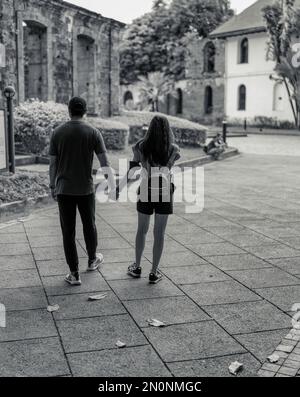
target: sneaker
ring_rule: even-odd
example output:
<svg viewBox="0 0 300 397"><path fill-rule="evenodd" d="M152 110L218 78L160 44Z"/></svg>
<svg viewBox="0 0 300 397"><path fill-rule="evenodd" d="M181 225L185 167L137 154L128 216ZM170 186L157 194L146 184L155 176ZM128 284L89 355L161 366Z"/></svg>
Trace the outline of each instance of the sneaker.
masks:
<svg viewBox="0 0 300 397"><path fill-rule="evenodd" d="M103 262L104 260L103 254L99 253L96 255L96 259L89 263L88 266L87 271L89 272L96 271Z"/></svg>
<svg viewBox="0 0 300 397"><path fill-rule="evenodd" d="M149 278L149 284L156 284L160 282L163 278L163 276L158 270L156 274L152 273L150 273Z"/></svg>
<svg viewBox="0 0 300 397"><path fill-rule="evenodd" d="M130 266L129 265L128 272L126 273L132 277L136 278L140 278L141 277L142 271L141 267L139 267L135 264L134 264Z"/></svg>
<svg viewBox="0 0 300 397"><path fill-rule="evenodd" d="M72 286L80 286L82 284L79 273L75 274L77 275L72 274L68 274L65 278L65 281Z"/></svg>

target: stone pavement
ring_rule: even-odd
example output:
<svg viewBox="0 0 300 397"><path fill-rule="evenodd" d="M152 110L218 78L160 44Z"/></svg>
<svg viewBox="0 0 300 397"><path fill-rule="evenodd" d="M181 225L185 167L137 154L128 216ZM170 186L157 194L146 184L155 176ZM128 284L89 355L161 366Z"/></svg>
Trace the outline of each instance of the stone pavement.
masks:
<svg viewBox="0 0 300 397"><path fill-rule="evenodd" d="M0 227L0 302L7 307L7 328L0 328L0 356L6 358L0 362L0 376L229 376L228 367L235 360L245 364L240 376L256 376L269 355L273 353L292 330L292 306L300 301L300 190L299 159L295 157L245 155L205 166L205 209L201 214L193 215L186 214L183 205L177 205L176 214L170 220L164 256L161 269L166 278L157 286L148 286L146 278L150 270L152 234L150 233L143 262L144 272L142 280L130 280L125 272L134 257L134 244L136 225L134 204L98 204L97 215L100 248L105 257L105 263L97 274L85 274L86 260L82 231L78 221L78 237L83 286L74 288L64 285L63 278L67 271L65 265L56 206L37 212L28 219ZM166 328L150 328L147 321L151 317L165 322ZM102 301L88 302L89 295L106 292L107 296ZM49 304L59 304L60 311L50 314L45 310ZM119 339L127 344L126 348L117 350L116 343ZM299 349L295 344L295 351L289 361L294 361Z"/></svg>

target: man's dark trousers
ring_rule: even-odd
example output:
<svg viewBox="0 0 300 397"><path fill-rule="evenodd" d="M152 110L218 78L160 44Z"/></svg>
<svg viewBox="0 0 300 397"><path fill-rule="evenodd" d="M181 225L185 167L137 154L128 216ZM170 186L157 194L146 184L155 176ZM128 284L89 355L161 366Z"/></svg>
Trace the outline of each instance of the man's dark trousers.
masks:
<svg viewBox="0 0 300 397"><path fill-rule="evenodd" d="M90 262L96 258L96 254L98 241L97 234L97 230L95 222L95 194L90 195L80 196L62 195L58 195L58 202L60 215L60 219L63 236L64 249L67 262L70 268L71 272L78 272L79 268L79 263L75 237L76 237L76 212L78 207L83 226L84 237Z"/></svg>

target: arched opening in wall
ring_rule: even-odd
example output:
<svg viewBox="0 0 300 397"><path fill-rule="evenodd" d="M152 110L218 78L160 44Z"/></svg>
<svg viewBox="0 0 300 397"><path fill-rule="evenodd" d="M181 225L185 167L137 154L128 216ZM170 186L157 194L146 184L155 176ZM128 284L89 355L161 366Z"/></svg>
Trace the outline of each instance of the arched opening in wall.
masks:
<svg viewBox="0 0 300 397"><path fill-rule="evenodd" d="M132 109L134 101L133 95L131 91L126 91L124 95L124 98L123 103L125 108L128 109Z"/></svg>
<svg viewBox="0 0 300 397"><path fill-rule="evenodd" d="M207 86L205 89L204 108L205 114L208 115L213 113L213 91L211 86Z"/></svg>
<svg viewBox="0 0 300 397"><path fill-rule="evenodd" d="M78 80L78 95L84 98L87 102L87 108L89 114L95 114L96 102L95 92L96 84L95 61L95 41L91 38L87 36L83 35L77 35L77 64L78 72L77 76Z"/></svg>
<svg viewBox="0 0 300 397"><path fill-rule="evenodd" d="M240 43L240 47L239 52L240 56L239 57L239 63L244 64L248 63L249 61L249 40L246 38L244 38Z"/></svg>
<svg viewBox="0 0 300 397"><path fill-rule="evenodd" d="M23 21L24 53L24 88L25 100L35 98L44 101L48 101L48 64L47 41L47 27L34 21Z"/></svg>
<svg viewBox="0 0 300 397"><path fill-rule="evenodd" d="M284 109L284 86L282 83L276 83L274 87L273 102L273 110L276 111L283 111Z"/></svg>
<svg viewBox="0 0 300 397"><path fill-rule="evenodd" d="M216 50L215 45L211 42L209 42L205 45L204 50L204 72L208 73L212 73L215 72L215 60Z"/></svg>
<svg viewBox="0 0 300 397"><path fill-rule="evenodd" d="M244 85L240 85L238 89L238 110L241 111L245 111L246 109L247 93L246 86Z"/></svg>
<svg viewBox="0 0 300 397"><path fill-rule="evenodd" d="M183 93L182 89L178 88L176 91L177 95L176 110L176 113L179 115L183 114Z"/></svg>

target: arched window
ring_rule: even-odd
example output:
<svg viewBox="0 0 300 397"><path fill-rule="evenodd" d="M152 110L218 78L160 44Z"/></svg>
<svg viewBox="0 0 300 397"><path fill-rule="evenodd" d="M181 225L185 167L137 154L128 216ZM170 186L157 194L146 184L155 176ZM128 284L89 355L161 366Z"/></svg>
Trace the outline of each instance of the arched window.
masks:
<svg viewBox="0 0 300 397"><path fill-rule="evenodd" d="M241 85L238 90L238 110L241 111L245 111L246 109L246 95L247 97L246 87L245 85Z"/></svg>
<svg viewBox="0 0 300 397"><path fill-rule="evenodd" d="M124 104L125 106L128 101L133 101L133 95L131 91L126 91L124 95Z"/></svg>
<svg viewBox="0 0 300 397"><path fill-rule="evenodd" d="M247 38L245 38L241 41L240 46L240 60L239 60L241 64L245 64L249 62L249 42Z"/></svg>
<svg viewBox="0 0 300 397"><path fill-rule="evenodd" d="M213 91L211 87L209 86L207 86L205 90L205 102L204 104L205 114L211 114L213 111Z"/></svg>
<svg viewBox="0 0 300 397"><path fill-rule="evenodd" d="M209 73L211 73L215 71L215 60L216 50L214 44L211 42L209 42L205 45L204 50L204 72Z"/></svg>
<svg viewBox="0 0 300 397"><path fill-rule="evenodd" d="M182 89L178 88L177 91L177 106L176 113L178 114L182 114L183 112L183 94Z"/></svg>

